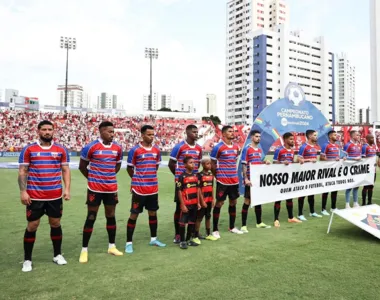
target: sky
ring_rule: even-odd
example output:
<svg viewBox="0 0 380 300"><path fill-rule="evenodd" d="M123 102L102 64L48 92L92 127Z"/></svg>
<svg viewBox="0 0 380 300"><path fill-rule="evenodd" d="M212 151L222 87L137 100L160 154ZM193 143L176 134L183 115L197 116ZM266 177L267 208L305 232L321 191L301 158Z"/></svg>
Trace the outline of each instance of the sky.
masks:
<svg viewBox="0 0 380 300"><path fill-rule="evenodd" d="M225 78L226 0L21 0L0 0L0 89L9 88L18 89L21 95L40 98L41 104L58 104L56 88L65 81L65 51L60 48L60 36L68 36L77 38L77 50L69 52L69 84L79 84L89 91L94 102L101 92L115 93L129 113L136 113L142 110L142 96L149 93L149 60L144 57L144 47L155 47L159 49L159 58L153 62L153 90L161 94L172 94L176 100L192 100L198 112L206 112L206 93L217 94L219 116L224 117ZM332 52L346 52L356 68L356 95L357 107L367 107L370 103L370 75L369 0L287 0L290 10L290 29L301 29L311 37L323 35Z"/></svg>

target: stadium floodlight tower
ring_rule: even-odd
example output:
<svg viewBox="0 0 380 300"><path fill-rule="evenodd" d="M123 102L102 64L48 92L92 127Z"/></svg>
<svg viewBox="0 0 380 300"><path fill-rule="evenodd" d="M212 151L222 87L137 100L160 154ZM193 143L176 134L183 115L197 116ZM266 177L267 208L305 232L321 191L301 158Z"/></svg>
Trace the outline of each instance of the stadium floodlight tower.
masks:
<svg viewBox="0 0 380 300"><path fill-rule="evenodd" d="M76 38L66 37L61 36L60 41L60 46L62 49L66 49L66 69L65 88L65 97L64 101L65 113L67 112L67 104L68 84L68 60L69 50L76 50Z"/></svg>
<svg viewBox="0 0 380 300"><path fill-rule="evenodd" d="M148 110L152 110L152 60L154 59L158 59L158 49L156 48L145 48L145 58L149 58L150 60L150 90L148 104Z"/></svg>

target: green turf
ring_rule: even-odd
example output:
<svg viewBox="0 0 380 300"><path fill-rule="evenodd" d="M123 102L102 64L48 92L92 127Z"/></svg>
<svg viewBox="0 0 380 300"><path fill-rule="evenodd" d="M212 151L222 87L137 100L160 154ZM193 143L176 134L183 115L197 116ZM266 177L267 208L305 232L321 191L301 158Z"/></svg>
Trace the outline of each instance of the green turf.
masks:
<svg viewBox="0 0 380 300"><path fill-rule="evenodd" d="M77 262L80 251L82 228L86 214L85 199L86 183L77 170L72 172L72 201L65 203L62 223L64 235L63 251L69 265L59 266L52 263L52 249L47 221L45 216L38 232L33 258L34 268L30 273L21 273L21 264L23 257L22 239L25 226L25 209L20 203L15 170L1 170L0 208L0 254L1 282L0 299L261 299L379 299L379 240L336 216L330 235L325 235L329 218L310 220L301 224L287 224L285 202L281 214L282 223L280 229L254 229L254 211L249 211L249 234L241 236L234 235L227 232L228 221L227 206L222 209L220 227L222 239L215 242L205 241L200 247L183 250L172 244L173 235L172 216L174 207L172 191L173 187L172 177L167 168L161 168L159 177L160 188L159 238L169 246L163 249L148 247L149 233L146 213L138 220L134 242L135 253L129 256L113 257L106 254L108 244L103 211L99 214L89 248L89 263L83 266ZM130 200L127 173L123 169L118 177L120 189L119 196L120 203L117 208L117 219L118 223L117 244L121 251L124 247L126 225ZM262 210L265 223L272 224L273 205L265 205ZM339 207L345 206L340 195ZM320 196L315 204L320 207ZM240 226L240 213L236 222ZM375 192L375 198L379 191L378 187ZM240 198L238 212L242 203Z"/></svg>

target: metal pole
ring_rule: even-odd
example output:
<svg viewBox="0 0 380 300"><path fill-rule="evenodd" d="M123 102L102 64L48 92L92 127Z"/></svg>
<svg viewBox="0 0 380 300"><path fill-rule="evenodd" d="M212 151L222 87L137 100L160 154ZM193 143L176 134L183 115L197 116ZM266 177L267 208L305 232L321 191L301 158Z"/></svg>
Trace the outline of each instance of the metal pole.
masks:
<svg viewBox="0 0 380 300"><path fill-rule="evenodd" d="M152 54L150 54L150 97L149 110L152 110L152 101L153 103L152 96L153 96L152 93Z"/></svg>
<svg viewBox="0 0 380 300"><path fill-rule="evenodd" d="M64 103L65 109L65 113L67 113L67 102L68 86L68 61L69 47L67 43L66 45L67 49L66 66L66 71L65 88L65 96Z"/></svg>

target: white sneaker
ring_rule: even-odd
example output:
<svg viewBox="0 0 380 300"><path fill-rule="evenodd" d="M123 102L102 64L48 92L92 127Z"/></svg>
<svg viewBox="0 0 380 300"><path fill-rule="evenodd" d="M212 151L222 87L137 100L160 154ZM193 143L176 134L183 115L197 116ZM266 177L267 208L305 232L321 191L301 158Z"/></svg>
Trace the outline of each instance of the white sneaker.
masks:
<svg viewBox="0 0 380 300"><path fill-rule="evenodd" d="M331 209L331 213L335 212L339 209L336 208L335 209Z"/></svg>
<svg viewBox="0 0 380 300"><path fill-rule="evenodd" d="M235 228L228 230L232 233L239 234L244 234L244 232L235 227Z"/></svg>
<svg viewBox="0 0 380 300"><path fill-rule="evenodd" d="M32 262L29 260L27 260L23 262L22 272L28 272L32 271Z"/></svg>
<svg viewBox="0 0 380 300"><path fill-rule="evenodd" d="M67 263L67 262L62 255L57 255L57 256L53 258L53 262L57 264L58 265L66 265Z"/></svg>
<svg viewBox="0 0 380 300"><path fill-rule="evenodd" d="M214 231L212 234L212 236L218 239L222 238L221 237L219 231Z"/></svg>
<svg viewBox="0 0 380 300"><path fill-rule="evenodd" d="M349 203L346 203L346 204L345 208L348 209L350 209L351 208Z"/></svg>
<svg viewBox="0 0 380 300"><path fill-rule="evenodd" d="M305 215L301 215L297 217L299 220L303 221L307 221L307 219L303 216Z"/></svg>
<svg viewBox="0 0 380 300"><path fill-rule="evenodd" d="M329 216L330 215L326 210L322 210L324 211L321 211L321 214L325 216Z"/></svg>
<svg viewBox="0 0 380 300"><path fill-rule="evenodd" d="M359 203L358 202L354 202L354 203L353 207L356 208L360 207Z"/></svg>

